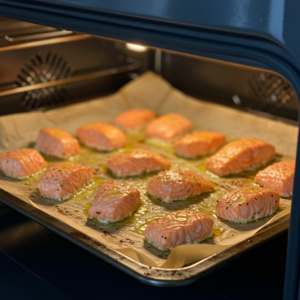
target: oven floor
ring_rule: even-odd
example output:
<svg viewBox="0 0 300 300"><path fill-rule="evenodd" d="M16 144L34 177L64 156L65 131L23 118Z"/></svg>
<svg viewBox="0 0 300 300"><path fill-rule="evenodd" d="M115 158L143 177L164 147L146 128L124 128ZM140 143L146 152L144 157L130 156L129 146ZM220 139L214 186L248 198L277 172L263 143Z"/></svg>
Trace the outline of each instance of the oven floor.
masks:
<svg viewBox="0 0 300 300"><path fill-rule="evenodd" d="M0 203L0 282L1 296L8 295L2 299L28 299L32 300L39 299L99 299L109 295L111 299L121 298L126 299L181 299L188 296L194 296L200 299L232 299L236 300L259 299L282 299L287 240L287 234L283 234L274 240L268 242L259 247L244 254L226 266L188 286L172 288L165 288L146 285L138 281L112 266L104 262L82 249L6 206Z"/></svg>

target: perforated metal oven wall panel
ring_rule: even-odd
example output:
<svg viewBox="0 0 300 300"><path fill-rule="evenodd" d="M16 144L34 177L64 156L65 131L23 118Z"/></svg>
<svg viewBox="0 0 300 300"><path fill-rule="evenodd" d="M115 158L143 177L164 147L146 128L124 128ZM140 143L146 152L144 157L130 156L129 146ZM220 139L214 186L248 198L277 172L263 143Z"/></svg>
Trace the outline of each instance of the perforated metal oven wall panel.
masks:
<svg viewBox="0 0 300 300"><path fill-rule="evenodd" d="M125 44L98 38L87 37L81 40L59 43L46 43L42 46L35 46L17 50L13 48L7 51L1 51L0 45L0 100L1 106L0 115L39 109L47 109L84 100L114 92L134 77L148 69L149 58L151 54L150 50L144 53L136 53L126 49ZM35 85L53 82L65 79L70 79L68 84L59 84L42 88L35 88ZM28 91L18 92L20 88L29 87ZM79 78L73 82L73 78ZM128 71L125 66L129 66ZM4 45L2 49L8 46Z"/></svg>
<svg viewBox="0 0 300 300"><path fill-rule="evenodd" d="M238 108L251 109L268 113L277 116L293 120L298 120L298 100L293 88L285 78L276 73L230 64L226 64L222 62L198 58L175 54L168 52L163 52L161 71L163 76L174 86L184 92L198 98Z"/></svg>

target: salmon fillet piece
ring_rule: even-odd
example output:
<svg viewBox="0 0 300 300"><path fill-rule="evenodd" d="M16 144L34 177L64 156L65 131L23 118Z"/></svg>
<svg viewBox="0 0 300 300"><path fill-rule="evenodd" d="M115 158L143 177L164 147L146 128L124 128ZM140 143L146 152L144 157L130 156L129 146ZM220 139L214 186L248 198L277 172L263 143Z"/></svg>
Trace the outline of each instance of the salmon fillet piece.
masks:
<svg viewBox="0 0 300 300"><path fill-rule="evenodd" d="M44 128L40 130L37 140L36 146L39 151L48 155L51 155L56 157L65 159L76 155L80 153L80 149L78 141L74 138L67 132L61 129L55 128Z"/></svg>
<svg viewBox="0 0 300 300"><path fill-rule="evenodd" d="M136 130L142 128L155 118L155 114L153 111L146 109L130 109L118 115L114 120L114 125L122 130L126 131L131 130Z"/></svg>
<svg viewBox="0 0 300 300"><path fill-rule="evenodd" d="M295 165L295 161L283 161L274 164L259 172L258 173L255 178L255 182L268 189L273 190L279 193L283 197L287 197L292 196L294 183Z"/></svg>
<svg viewBox="0 0 300 300"><path fill-rule="evenodd" d="M116 154L108 159L108 167L116 176L120 177L129 176L133 176L165 169L169 169L170 165L169 161L160 155L150 151L142 149L134 149L129 152Z"/></svg>
<svg viewBox="0 0 300 300"><path fill-rule="evenodd" d="M161 173L156 176L149 181L147 188L148 193L153 196L160 199L166 203L170 203L177 200L186 200L187 198L194 197L203 193L212 191L214 189L212 184L200 175L191 171L187 170L172 169Z"/></svg>
<svg viewBox="0 0 300 300"><path fill-rule="evenodd" d="M152 121L148 126L146 130L146 137L150 138L157 139L167 142L173 141L183 135L192 130L193 126L189 120L182 116L178 114L173 113L171 114L167 114L160 117Z"/></svg>
<svg viewBox="0 0 300 300"><path fill-rule="evenodd" d="M124 184L115 182L109 182L107 183L103 183L98 190L96 195L92 202L91 208L89 210L89 217L105 223L111 222L115 222L120 221L132 215L137 209L140 203L140 194L139 190Z"/></svg>
<svg viewBox="0 0 300 300"><path fill-rule="evenodd" d="M25 179L43 170L47 166L47 162L44 159L39 152L33 149L20 149L18 150L14 150L4 153L0 157L0 168L5 175L9 177L20 179Z"/></svg>
<svg viewBox="0 0 300 300"><path fill-rule="evenodd" d="M119 129L111 125L99 122L91 123L81 127L77 131L77 135L82 143L88 147L103 151L112 151L124 147L126 144L126 138L123 132Z"/></svg>
<svg viewBox="0 0 300 300"><path fill-rule="evenodd" d="M279 207L279 202L280 200L278 192L268 190L261 187L243 187L227 194L221 197L218 201L216 212L217 216L223 219L228 220L232 222L239 223L244 223L262 218L273 214Z"/></svg>
<svg viewBox="0 0 300 300"><path fill-rule="evenodd" d="M214 152L219 148L224 145L226 141L226 137L224 135L212 132L196 132L198 133L191 134L184 137L176 142L173 147L176 154L183 157L188 158L193 158L204 155Z"/></svg>
<svg viewBox="0 0 300 300"><path fill-rule="evenodd" d="M160 250L172 250L174 247L185 244L193 244L198 243L212 236L213 223L213 219L207 215L201 212L188 210L182 210L170 213L162 218L152 222L147 226L144 233L147 242L148 242Z"/></svg>
<svg viewBox="0 0 300 300"><path fill-rule="evenodd" d="M206 165L206 169L220 176L223 176L231 174L235 174L256 166L263 164L265 164L274 158L275 152L275 147L261 140L253 138L245 138L240 140L232 142L227 145L220 150L214 155L207 160Z"/></svg>
<svg viewBox="0 0 300 300"><path fill-rule="evenodd" d="M64 200L69 198L85 188L88 185L92 182L93 176L93 169L89 166L79 164L71 163L61 163L52 166L46 170L42 177L38 183L38 188L40 192L43 197L58 200Z"/></svg>

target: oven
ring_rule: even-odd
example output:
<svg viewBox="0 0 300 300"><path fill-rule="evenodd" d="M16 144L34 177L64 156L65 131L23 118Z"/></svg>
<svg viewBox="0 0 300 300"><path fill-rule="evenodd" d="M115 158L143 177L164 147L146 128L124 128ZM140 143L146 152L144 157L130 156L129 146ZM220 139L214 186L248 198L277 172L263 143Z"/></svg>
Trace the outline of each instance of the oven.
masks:
<svg viewBox="0 0 300 300"><path fill-rule="evenodd" d="M28 112L48 112L95 99L112 95L147 72L157 74L172 86L190 97L234 109L242 114L247 113L292 126L298 126L299 64L300 52L293 33L297 19L295 15L297 5L291 1L260 3L256 1L242 4L237 1L201 3L188 6L179 0L171 4L166 1L158 1L142 5L137 1L114 1L107 3L87 1L83 4L78 1L53 0L49 1L0 1L0 115L5 116ZM28 253L37 251L25 244L29 239L35 244L44 235L54 242L63 244L65 255L73 248L67 242L8 208L6 200L2 207L3 219L8 218L10 214L21 222L16 221L10 229L2 234L7 241L2 250L35 271L40 268L21 255L9 251L18 251L18 247ZM298 224L299 205L294 200L290 220L285 280L285 299L296 299L298 294L299 259ZM251 248L256 257L262 251L277 247L284 257L288 220L270 235L266 234L237 251L238 255ZM25 212L28 217L55 231L43 217L37 218ZM86 257L85 261L92 264L93 260L87 252L74 246L75 252ZM217 267L233 262L233 254L218 262ZM111 269L108 276L112 278L114 272L131 282L122 272ZM294 185L293 199L299 198L298 185ZM10 206L24 214L24 210L16 205ZM140 276L135 276L148 283L155 283ZM111 268L104 262L98 262L104 268ZM124 270L122 266L108 260L112 264ZM295 183L298 177L300 167L297 167ZM43 249L37 245L35 249Z"/></svg>

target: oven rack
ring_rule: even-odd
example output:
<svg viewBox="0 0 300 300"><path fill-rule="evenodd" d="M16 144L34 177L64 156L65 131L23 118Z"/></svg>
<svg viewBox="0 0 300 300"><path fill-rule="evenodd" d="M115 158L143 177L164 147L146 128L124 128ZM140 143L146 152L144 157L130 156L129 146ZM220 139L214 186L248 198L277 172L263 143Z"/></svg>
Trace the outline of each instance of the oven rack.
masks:
<svg viewBox="0 0 300 300"><path fill-rule="evenodd" d="M0 97L12 95L30 91L42 89L73 83L79 82L92 79L123 73L136 70L140 68L141 66L140 62L136 62L122 66L106 69L88 73L80 75L76 75L71 77L59 79L42 83L39 83L21 87L18 87L11 89L0 91Z"/></svg>
<svg viewBox="0 0 300 300"><path fill-rule="evenodd" d="M75 33L72 31L65 30L33 24L25 22L19 21L13 21L9 19L4 18L0 18L0 23L2 31L0 33L0 52L3 52L28 48L48 45L53 44L63 43L76 41L86 39L93 38L89 35Z"/></svg>

